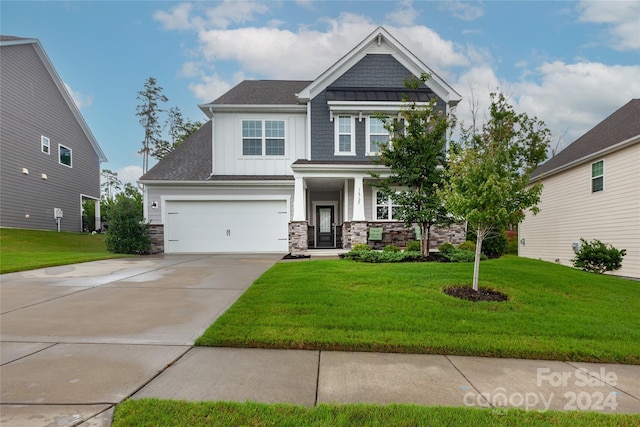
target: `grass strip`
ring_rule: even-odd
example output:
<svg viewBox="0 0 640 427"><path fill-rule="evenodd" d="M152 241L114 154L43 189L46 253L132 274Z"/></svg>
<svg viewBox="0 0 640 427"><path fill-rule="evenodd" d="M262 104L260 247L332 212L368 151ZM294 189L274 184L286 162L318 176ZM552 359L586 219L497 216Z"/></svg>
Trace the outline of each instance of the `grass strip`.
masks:
<svg viewBox="0 0 640 427"><path fill-rule="evenodd" d="M179 427L217 426L292 426L396 426L400 427L469 425L474 427L493 426L575 426L590 427L625 426L632 427L640 424L640 415L616 414L604 414L592 412L527 411L512 409L485 409L458 407L426 407L411 405L385 405L355 404L347 405L325 404L310 408L296 405L280 404L217 402L192 402L151 399L127 400L116 407L112 427L148 426Z"/></svg>

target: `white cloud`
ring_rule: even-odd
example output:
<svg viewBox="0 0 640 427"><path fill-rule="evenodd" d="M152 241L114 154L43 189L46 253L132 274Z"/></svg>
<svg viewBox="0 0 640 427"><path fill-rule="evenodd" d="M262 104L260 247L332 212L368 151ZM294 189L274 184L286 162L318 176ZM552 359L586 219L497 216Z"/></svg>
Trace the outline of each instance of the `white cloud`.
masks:
<svg viewBox="0 0 640 427"><path fill-rule="evenodd" d="M81 109L89 107L93 104L93 99L94 99L93 95L89 95L83 94L79 92L74 91L67 83L63 83L71 96L76 105L78 109Z"/></svg>
<svg viewBox="0 0 640 427"><path fill-rule="evenodd" d="M216 74L208 75L202 76L201 80L197 83L193 83L189 84L189 88L196 97L204 102L211 102L232 88L232 83L226 81Z"/></svg>
<svg viewBox="0 0 640 427"><path fill-rule="evenodd" d="M127 183L131 183L133 185L137 187L136 181L143 175L142 167L134 165L129 165L115 171L117 174L118 178L123 184Z"/></svg>
<svg viewBox="0 0 640 427"><path fill-rule="evenodd" d="M153 14L153 18L163 24L163 28L167 30L178 30L201 29L211 27L224 29L228 28L231 24L240 24L253 21L257 15L268 13L269 9L266 3L251 1L240 1L226 0L213 7L205 8L203 12L200 11L201 7L196 2L197 10L194 10L194 5L191 3L184 3L180 4L168 11L158 10ZM205 16L199 16L200 12Z"/></svg>
<svg viewBox="0 0 640 427"><path fill-rule="evenodd" d="M457 0L451 0L445 1L438 2L438 9L449 11L453 17L466 21L472 21L481 17L484 13L483 3L478 1L470 2L465 2Z"/></svg>
<svg viewBox="0 0 640 427"><path fill-rule="evenodd" d="M579 20L581 22L601 24L607 25L610 37L610 43L613 48L617 50L635 50L640 49L640 2L636 1L582 1L578 7L580 13Z"/></svg>
<svg viewBox="0 0 640 427"><path fill-rule="evenodd" d="M415 19L419 16L418 11L413 8L412 0L404 0L398 3L398 8L394 11L387 14L386 19L389 22L398 25L414 25Z"/></svg>

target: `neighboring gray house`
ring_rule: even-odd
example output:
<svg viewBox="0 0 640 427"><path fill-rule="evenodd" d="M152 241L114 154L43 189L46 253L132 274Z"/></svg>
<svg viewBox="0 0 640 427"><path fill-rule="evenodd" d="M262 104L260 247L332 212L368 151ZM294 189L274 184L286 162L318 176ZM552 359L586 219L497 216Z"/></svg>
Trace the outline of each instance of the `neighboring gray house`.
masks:
<svg viewBox="0 0 640 427"><path fill-rule="evenodd" d="M572 265L571 259L575 256L574 248L582 237L587 240L598 239L619 249L626 249L627 253L623 259L622 268L611 274L640 278L640 99L633 99L613 113L566 148L536 169L531 176L531 181L541 181L544 186L539 206L541 210L536 216L529 214L519 227L519 255L568 265Z"/></svg>
<svg viewBox="0 0 640 427"><path fill-rule="evenodd" d="M52 230L58 229L55 214L61 212L60 229L66 231L82 231L82 203L85 198L96 202L96 220L99 224L100 163L108 161L38 40L7 36L0 36L0 226L7 227Z"/></svg>
<svg viewBox="0 0 640 427"><path fill-rule="evenodd" d="M444 112L460 101L460 95L380 26L336 63L312 81L282 81L278 80L244 81L214 101L200 107L210 119L200 130L139 179L144 186L145 217L151 222L155 250L169 252L287 252L298 254L314 248L349 248L356 243L368 243L370 228L383 229L382 244L392 243L401 246L416 236L413 227L407 228L397 220L392 202L378 193L370 172L388 173L386 168L372 163L371 158L377 154L378 145L389 141L389 135L374 114L382 113L397 117L402 106L402 94L409 92L404 85L406 78L428 72L432 77L421 88L410 93L419 104L435 98ZM464 229L459 226L435 231L432 240L434 245L450 240L464 240Z"/></svg>

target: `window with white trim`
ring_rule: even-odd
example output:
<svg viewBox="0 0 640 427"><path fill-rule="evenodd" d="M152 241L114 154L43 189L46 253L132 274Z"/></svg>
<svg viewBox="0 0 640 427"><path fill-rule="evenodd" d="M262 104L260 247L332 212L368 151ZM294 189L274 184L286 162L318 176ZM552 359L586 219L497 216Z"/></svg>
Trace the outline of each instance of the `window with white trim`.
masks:
<svg viewBox="0 0 640 427"><path fill-rule="evenodd" d="M376 191L375 194L375 207L374 205L375 219L378 220L398 220L399 212L398 210L399 206L398 204L394 203L393 199L389 196L385 196L384 193Z"/></svg>
<svg viewBox="0 0 640 427"><path fill-rule="evenodd" d="M72 152L71 148L69 148L61 144L58 145L59 149L59 164L64 165L71 168L72 166Z"/></svg>
<svg viewBox="0 0 640 427"><path fill-rule="evenodd" d="M285 156L285 120L242 120L242 156Z"/></svg>
<svg viewBox="0 0 640 427"><path fill-rule="evenodd" d="M43 153L50 154L50 140L49 138L45 136L41 136L41 150Z"/></svg>
<svg viewBox="0 0 640 427"><path fill-rule="evenodd" d="M380 152L380 147L389 144L389 133L385 126L384 121L376 117L370 116L368 119L368 124L366 128L367 154L376 154Z"/></svg>
<svg viewBox="0 0 640 427"><path fill-rule="evenodd" d="M355 155L355 118L352 116L338 116L334 118L335 126L335 155Z"/></svg>
<svg viewBox="0 0 640 427"><path fill-rule="evenodd" d="M599 160L601 161L596 162L591 165L591 185L592 193L598 192L604 190L604 160Z"/></svg>

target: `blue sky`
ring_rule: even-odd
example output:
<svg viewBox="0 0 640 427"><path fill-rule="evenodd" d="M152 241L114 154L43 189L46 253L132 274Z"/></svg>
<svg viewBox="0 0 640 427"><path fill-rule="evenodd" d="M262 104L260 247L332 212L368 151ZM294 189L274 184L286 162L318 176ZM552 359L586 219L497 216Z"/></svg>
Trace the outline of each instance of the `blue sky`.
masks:
<svg viewBox="0 0 640 427"><path fill-rule="evenodd" d="M140 176L142 160L137 153L144 133L136 118L136 95L149 75L155 77L169 99L166 107L178 106L190 120L206 120L196 105L211 101L243 79L313 79L350 50L379 25L384 25L395 37L464 96L456 114L463 120L470 120L469 101L473 95L484 112L488 104L488 93L499 89L507 94L518 111L543 119L553 132L553 145L567 145L631 99L640 97L640 1L603 2L525 1L359 1L179 2L157 1L76 1L18 2L3 0L0 4L0 33L7 35L38 38L67 86L109 161L101 166L117 171L123 180L132 181Z"/></svg>

